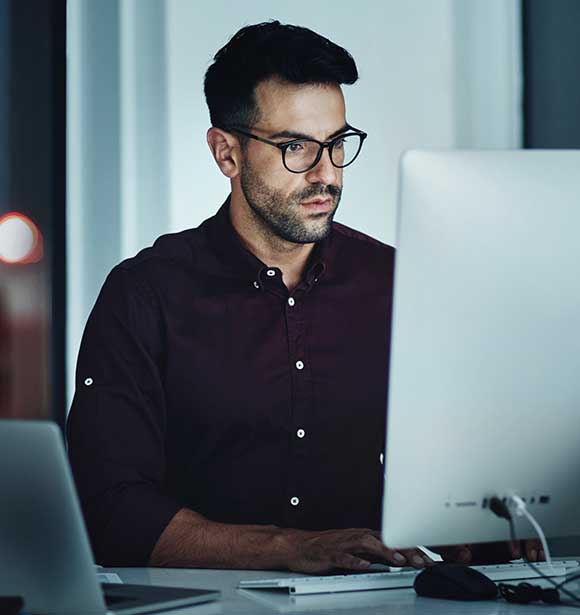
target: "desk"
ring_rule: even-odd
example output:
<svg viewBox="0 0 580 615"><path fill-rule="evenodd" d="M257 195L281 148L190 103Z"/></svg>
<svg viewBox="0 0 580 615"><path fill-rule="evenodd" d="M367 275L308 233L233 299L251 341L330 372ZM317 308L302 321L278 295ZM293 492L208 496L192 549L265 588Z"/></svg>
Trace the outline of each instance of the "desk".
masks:
<svg viewBox="0 0 580 615"><path fill-rule="evenodd" d="M480 615L533 615L537 613L549 613L553 615L573 615L574 609L562 606L520 605L511 605L502 600L495 602L456 602L417 597L413 589L384 590L303 596L292 596L264 590L237 590L239 580L294 576L298 576L294 573L230 570L225 571L149 568L110 568L101 572L116 572L125 583L186 587L218 590L222 592L222 601L171 611L171 615L265 615L278 613L313 614L327 615L334 613L349 615ZM569 588L576 593L580 592L580 583L572 582Z"/></svg>

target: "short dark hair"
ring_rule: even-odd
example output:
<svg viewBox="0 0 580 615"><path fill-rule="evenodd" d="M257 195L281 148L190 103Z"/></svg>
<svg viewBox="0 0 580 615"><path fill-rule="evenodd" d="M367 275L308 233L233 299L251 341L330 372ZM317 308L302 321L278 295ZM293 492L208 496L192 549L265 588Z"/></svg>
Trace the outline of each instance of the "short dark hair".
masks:
<svg viewBox="0 0 580 615"><path fill-rule="evenodd" d="M243 27L214 55L214 61L205 74L204 88L212 125L221 128L252 126L260 119L255 97L255 88L261 82L273 78L296 84L353 84L358 78L358 71L354 60L347 50L305 27L283 24L278 21L271 21Z"/></svg>

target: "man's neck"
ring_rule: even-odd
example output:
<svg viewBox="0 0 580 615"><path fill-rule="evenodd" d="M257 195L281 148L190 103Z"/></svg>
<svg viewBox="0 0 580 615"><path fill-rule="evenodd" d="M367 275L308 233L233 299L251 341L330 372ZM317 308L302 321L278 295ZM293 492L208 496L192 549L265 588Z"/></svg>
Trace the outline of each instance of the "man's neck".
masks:
<svg viewBox="0 0 580 615"><path fill-rule="evenodd" d="M241 195L236 195L234 190L231 197L230 210L230 219L233 227L245 247L261 261L271 267L277 267L282 271L284 283L290 291L299 284L305 269L309 257L314 247L315 243L303 244L298 244L290 242L273 235L262 219L251 210Z"/></svg>

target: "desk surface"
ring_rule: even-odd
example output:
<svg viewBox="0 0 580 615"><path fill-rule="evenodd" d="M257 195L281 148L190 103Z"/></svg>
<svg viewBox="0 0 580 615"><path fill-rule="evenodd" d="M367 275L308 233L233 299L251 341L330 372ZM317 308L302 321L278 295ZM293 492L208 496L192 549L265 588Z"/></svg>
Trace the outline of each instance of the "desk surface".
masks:
<svg viewBox="0 0 580 615"><path fill-rule="evenodd" d="M352 615L461 615L471 614L492 615L533 615L540 612L555 615L571 615L575 611L565 606L511 605L503 600L473 603L448 601L417 597L413 589L383 590L302 596L294 596L266 590L238 590L237 585L240 580L294 576L298 576L292 573L257 571L225 570L227 571L148 568L117 568L103 570L103 572L116 572L125 583L146 584L220 590L222 594L222 601L171 611L171 615L264 615L276 613L319 614L342 613ZM580 591L580 583L572 582L569 587L577 595Z"/></svg>

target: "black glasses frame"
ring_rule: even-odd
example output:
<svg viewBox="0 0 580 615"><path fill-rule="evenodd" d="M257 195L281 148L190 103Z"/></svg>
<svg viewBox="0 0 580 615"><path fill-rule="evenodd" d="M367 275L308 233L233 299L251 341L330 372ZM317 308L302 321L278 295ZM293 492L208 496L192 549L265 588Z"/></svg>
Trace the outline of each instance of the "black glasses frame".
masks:
<svg viewBox="0 0 580 615"><path fill-rule="evenodd" d="M283 165L291 173L299 174L307 172L316 166L321 159L325 148L328 148L330 161L337 168L345 168L354 162L358 156L362 148L364 141L368 136L366 132L352 128L328 141L322 142L309 138L300 138L280 143L267 139L238 128L229 128L228 131L237 133L253 139L273 146L281 150ZM307 168L301 171L296 171L288 167L286 163L286 151L291 145L305 142L313 142L319 145L319 151L313 163ZM333 149L337 142L346 137L355 135L360 137L359 148L351 161L344 165L339 165L334 162L332 155Z"/></svg>

